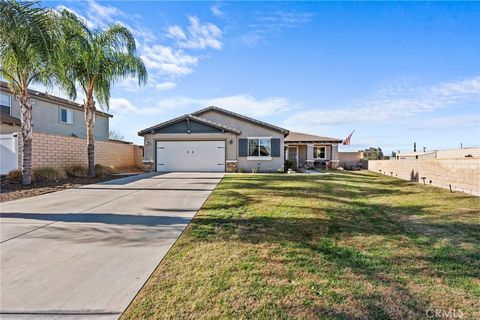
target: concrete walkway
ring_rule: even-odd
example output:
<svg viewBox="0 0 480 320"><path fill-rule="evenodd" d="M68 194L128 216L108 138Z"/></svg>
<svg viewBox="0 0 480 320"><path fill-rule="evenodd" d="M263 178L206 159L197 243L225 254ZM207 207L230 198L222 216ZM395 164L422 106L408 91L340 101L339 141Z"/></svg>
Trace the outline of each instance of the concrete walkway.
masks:
<svg viewBox="0 0 480 320"><path fill-rule="evenodd" d="M0 319L117 319L126 308L161 260L221 179L223 173L169 173L165 174L144 174L39 196L0 204L1 211L0 226L1 236L0 253L1 257L0 272Z"/></svg>

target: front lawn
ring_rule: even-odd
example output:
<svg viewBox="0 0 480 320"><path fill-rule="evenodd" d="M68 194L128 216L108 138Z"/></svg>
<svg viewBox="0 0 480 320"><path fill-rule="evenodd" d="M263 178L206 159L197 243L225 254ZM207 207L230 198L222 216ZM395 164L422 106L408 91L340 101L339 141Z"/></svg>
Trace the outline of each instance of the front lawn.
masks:
<svg viewBox="0 0 480 320"><path fill-rule="evenodd" d="M284 175L237 174L227 175L215 190L196 217L173 247L125 313L123 319L153 318L166 319L294 319L418 319L437 314L463 315L463 319L480 319L480 198L412 183L367 172L357 173L338 172L326 175Z"/></svg>

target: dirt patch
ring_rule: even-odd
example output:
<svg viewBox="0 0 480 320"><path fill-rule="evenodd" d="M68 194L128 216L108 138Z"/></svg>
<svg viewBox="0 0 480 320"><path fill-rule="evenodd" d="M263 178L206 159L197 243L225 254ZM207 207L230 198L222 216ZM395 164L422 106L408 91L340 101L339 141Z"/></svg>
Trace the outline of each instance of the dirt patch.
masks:
<svg viewBox="0 0 480 320"><path fill-rule="evenodd" d="M101 178L97 178L77 177L79 178L70 177L66 179L58 181L48 181L44 180L38 181L33 181L31 185L24 186L20 183L10 181L4 177L0 177L0 203L20 199L26 198L62 190L76 188L85 185L92 184L138 174L139 173L130 173L126 174L115 174Z"/></svg>

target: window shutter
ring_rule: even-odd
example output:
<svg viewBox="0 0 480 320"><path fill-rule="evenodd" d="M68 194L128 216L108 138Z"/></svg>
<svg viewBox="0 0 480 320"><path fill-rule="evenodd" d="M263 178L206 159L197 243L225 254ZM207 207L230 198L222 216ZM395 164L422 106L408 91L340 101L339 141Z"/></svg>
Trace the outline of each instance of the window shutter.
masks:
<svg viewBox="0 0 480 320"><path fill-rule="evenodd" d="M247 157L248 155L248 139L244 138L240 138L242 139L239 139L239 156L242 157Z"/></svg>
<svg viewBox="0 0 480 320"><path fill-rule="evenodd" d="M272 157L280 157L280 139L278 138L272 138L271 141L271 143Z"/></svg>

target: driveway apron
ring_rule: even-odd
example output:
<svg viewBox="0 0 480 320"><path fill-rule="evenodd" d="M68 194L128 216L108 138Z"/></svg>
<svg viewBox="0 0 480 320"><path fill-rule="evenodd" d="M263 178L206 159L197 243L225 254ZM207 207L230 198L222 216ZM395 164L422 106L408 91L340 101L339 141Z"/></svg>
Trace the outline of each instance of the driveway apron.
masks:
<svg viewBox="0 0 480 320"><path fill-rule="evenodd" d="M222 178L224 173L178 173L144 174L10 202L0 204L0 251L0 319L117 319L125 309Z"/></svg>

